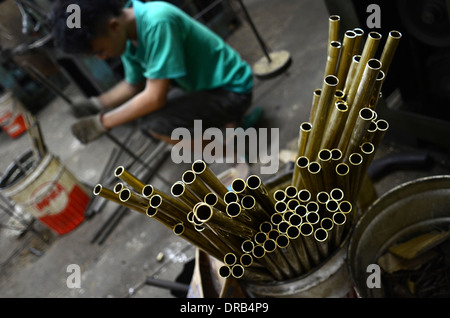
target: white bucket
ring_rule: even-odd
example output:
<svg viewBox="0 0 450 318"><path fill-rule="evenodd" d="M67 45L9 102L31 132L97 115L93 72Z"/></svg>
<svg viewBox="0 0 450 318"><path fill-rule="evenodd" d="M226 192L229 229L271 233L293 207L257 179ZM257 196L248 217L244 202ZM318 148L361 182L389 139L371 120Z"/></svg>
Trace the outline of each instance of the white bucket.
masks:
<svg viewBox="0 0 450 318"><path fill-rule="evenodd" d="M8 91L0 96L0 126L9 136L13 138L17 137L26 131L27 129L22 111L21 110L24 106L14 96L12 92Z"/></svg>
<svg viewBox="0 0 450 318"><path fill-rule="evenodd" d="M88 193L82 184L61 164L57 158L48 153L39 163L36 167L30 170L24 177L1 190L4 195L17 205L37 219L59 234L64 234L72 230L80 224L84 219L84 212L90 200Z"/></svg>

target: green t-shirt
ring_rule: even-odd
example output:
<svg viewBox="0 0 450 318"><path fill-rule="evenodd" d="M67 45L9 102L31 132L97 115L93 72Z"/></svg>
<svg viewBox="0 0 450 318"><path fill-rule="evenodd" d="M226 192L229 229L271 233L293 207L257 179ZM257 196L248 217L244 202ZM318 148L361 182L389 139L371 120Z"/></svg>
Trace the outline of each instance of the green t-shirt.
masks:
<svg viewBox="0 0 450 318"><path fill-rule="evenodd" d="M137 25L138 43L137 48L128 40L126 50L122 56L126 81L133 84L138 83L147 78L155 79L162 78L174 80L180 87L187 91L209 90L220 87L239 93L246 93L251 91L253 83L253 78L250 66L242 60L238 53L228 45L217 35L205 26L194 20L180 9L166 2L153 1L149 2L129 1L126 6L133 6Z"/></svg>

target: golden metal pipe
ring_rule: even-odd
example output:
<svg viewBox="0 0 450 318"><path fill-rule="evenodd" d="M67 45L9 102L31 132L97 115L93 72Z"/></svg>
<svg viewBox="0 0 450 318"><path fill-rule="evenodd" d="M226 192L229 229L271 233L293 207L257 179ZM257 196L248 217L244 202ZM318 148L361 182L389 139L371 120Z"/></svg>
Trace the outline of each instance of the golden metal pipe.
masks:
<svg viewBox="0 0 450 318"><path fill-rule="evenodd" d="M201 201L201 199L188 188L186 186L182 181L177 181L172 185L171 189L171 193L173 197L178 198L190 207L194 206L197 203Z"/></svg>
<svg viewBox="0 0 450 318"><path fill-rule="evenodd" d="M344 191L345 195L348 195L349 187L349 171L350 169L347 163L342 162L338 164L337 164L335 169L336 173L336 185Z"/></svg>
<svg viewBox="0 0 450 318"><path fill-rule="evenodd" d="M339 15L331 15L329 18L329 24L328 39L328 43L332 42L333 41L338 41L339 37L339 33L340 21L341 20Z"/></svg>
<svg viewBox="0 0 450 318"><path fill-rule="evenodd" d="M229 191L225 186L203 160L196 160L192 165L192 171L208 186L221 198Z"/></svg>
<svg viewBox="0 0 450 318"><path fill-rule="evenodd" d="M237 263L238 259L238 257L235 253L229 252L230 253L226 253L223 258L223 263L229 266L231 266Z"/></svg>
<svg viewBox="0 0 450 318"><path fill-rule="evenodd" d="M123 202L127 202L133 205L143 207L145 210L149 205L149 200L136 194L129 189L128 188L124 188L118 193L119 199Z"/></svg>
<svg viewBox="0 0 450 318"><path fill-rule="evenodd" d="M259 231L261 232L268 233L269 231L273 229L272 223L269 221L265 221L261 223L259 227Z"/></svg>
<svg viewBox="0 0 450 318"><path fill-rule="evenodd" d="M305 151L305 155L308 159L313 161L315 160L320 147L324 129L328 115L328 111L333 100L336 91L336 87L339 81L337 77L333 75L329 75L325 77L323 84L322 91L317 107L317 114L315 117L314 122L311 121L312 127L308 141Z"/></svg>
<svg viewBox="0 0 450 318"><path fill-rule="evenodd" d="M301 235L300 236L313 263L317 266L320 262L320 257L315 241L313 234L314 232L314 227L310 224L307 222L303 222L300 226L300 231Z"/></svg>
<svg viewBox="0 0 450 318"><path fill-rule="evenodd" d="M241 178L236 178L232 181L231 185L231 189L237 194L241 196L245 195L245 191L247 186L246 181Z"/></svg>
<svg viewBox="0 0 450 318"><path fill-rule="evenodd" d="M312 266L310 258L307 251L304 243L301 237L300 227L294 226L292 225L287 229L286 234L290 240L290 244L292 245L295 252L300 263L302 267L306 272L311 270Z"/></svg>
<svg viewBox="0 0 450 318"><path fill-rule="evenodd" d="M346 221L346 216L344 213L340 212L335 212L332 217L333 223L333 228L331 232L331 243L333 247L338 248L341 243Z"/></svg>
<svg viewBox="0 0 450 318"><path fill-rule="evenodd" d="M298 198L301 203L307 203L311 198L311 192L307 189L300 189L298 193Z"/></svg>
<svg viewBox="0 0 450 318"><path fill-rule="evenodd" d="M347 75L343 90L344 90L345 95L347 96L350 90L358 68L361 59L361 55L357 54L358 55L353 55Z"/></svg>
<svg viewBox="0 0 450 318"><path fill-rule="evenodd" d="M383 70L380 70L376 79L372 95L369 100L368 107L374 110L376 110L377 105L380 98L382 94L381 91L386 75Z"/></svg>
<svg viewBox="0 0 450 318"><path fill-rule="evenodd" d="M204 251L218 260L222 260L223 252L218 250L211 242L205 239L202 235L198 235L198 232L191 228L185 225L185 224L181 222L176 224L173 228L173 233L176 235L181 237L187 241L200 249Z"/></svg>
<svg viewBox="0 0 450 318"><path fill-rule="evenodd" d="M373 119L374 115L374 111L367 107L363 107L359 112L359 115L355 122L354 127L344 153L344 158L346 158L352 153L356 152L359 148L368 132L368 129Z"/></svg>
<svg viewBox="0 0 450 318"><path fill-rule="evenodd" d="M326 204L326 210L331 213L337 212L339 208L339 203L337 201L333 200L328 200Z"/></svg>
<svg viewBox="0 0 450 318"><path fill-rule="evenodd" d="M243 277L245 273L244 267L243 266L239 264L234 264L231 269L231 273L234 278L239 279Z"/></svg>
<svg viewBox="0 0 450 318"><path fill-rule="evenodd" d="M330 192L330 198L338 202L344 199L344 193L342 189L338 188L333 188Z"/></svg>
<svg viewBox="0 0 450 318"><path fill-rule="evenodd" d="M329 42L327 53L328 52L327 56L327 60L324 73L324 77L328 76L329 75L337 75L337 68L342 46L341 42L337 41L330 41L332 42Z"/></svg>
<svg viewBox="0 0 450 318"><path fill-rule="evenodd" d="M114 175L120 179L125 182L139 193L141 193L143 188L145 185L141 180L128 171L122 166L118 166L115 170Z"/></svg>
<svg viewBox="0 0 450 318"><path fill-rule="evenodd" d="M343 90L353 55L354 44L356 37L356 33L352 30L347 30L344 34L344 39L342 43L341 55L337 69L337 77L339 81L337 88L339 90Z"/></svg>
<svg viewBox="0 0 450 318"><path fill-rule="evenodd" d="M296 187L291 185L288 186L284 189L287 199L288 200L297 197L298 191Z"/></svg>
<svg viewBox="0 0 450 318"><path fill-rule="evenodd" d="M277 201L274 206L274 209L276 213L284 213L287 209L287 205L285 201Z"/></svg>
<svg viewBox="0 0 450 318"><path fill-rule="evenodd" d="M295 211L296 207L301 204L300 203L299 200L298 200L295 198L291 199L287 202L287 209L290 211Z"/></svg>
<svg viewBox="0 0 450 318"><path fill-rule="evenodd" d="M303 221L303 217L300 215L296 213L294 213L289 217L289 221L290 225L296 226L300 226L301 225Z"/></svg>
<svg viewBox="0 0 450 318"><path fill-rule="evenodd" d="M121 190L125 188L125 185L122 183L116 183L116 184L113 189L113 192L117 194L119 194Z"/></svg>
<svg viewBox="0 0 450 318"><path fill-rule="evenodd" d="M314 122L317 111L317 107L322 91L322 89L320 88L313 90L313 94L312 105L309 119L309 123L310 123Z"/></svg>
<svg viewBox="0 0 450 318"><path fill-rule="evenodd" d="M182 176L182 180L187 187L194 193L199 197L202 198L211 191L201 179L197 177L197 176L194 171L190 170L188 170L184 172Z"/></svg>
<svg viewBox="0 0 450 318"><path fill-rule="evenodd" d="M354 28L353 31L356 35L356 37L354 43L352 55L358 55L360 54L362 42L365 34L364 30L363 30L360 28Z"/></svg>
<svg viewBox="0 0 450 318"><path fill-rule="evenodd" d="M232 202L238 203L239 201L239 196L233 191L228 191L224 196L223 198L225 203L227 204L234 203Z"/></svg>
<svg viewBox="0 0 450 318"><path fill-rule="evenodd" d="M111 190L103 187L101 184L97 184L93 189L93 193L94 195L104 197L104 198L114 202L131 209L141 213L145 213L145 208L144 208L140 206L136 206L128 202L124 202L120 200L118 194L114 193L115 192Z"/></svg>
<svg viewBox="0 0 450 318"><path fill-rule="evenodd" d="M174 226L180 222L180 220L172 218L172 217L164 213L164 212L150 206L146 209L145 214L150 218L154 219L168 228L172 230Z"/></svg>
<svg viewBox="0 0 450 318"><path fill-rule="evenodd" d="M361 56L359 64L351 83L347 96L347 101L350 107L353 107L354 100L361 82L364 73L366 68L367 63L374 57L382 37L380 33L372 31L367 36Z"/></svg>
<svg viewBox="0 0 450 318"><path fill-rule="evenodd" d="M304 156L306 147L308 140L308 138L312 128L311 123L307 122L303 122L300 126L300 131L299 135L297 149L298 147L297 155L296 159L297 158ZM299 180L298 180L300 172L300 168L296 165L295 164L294 168L291 185L295 185L294 186L298 184Z"/></svg>
<svg viewBox="0 0 450 318"><path fill-rule="evenodd" d="M327 243L328 235L328 231L320 227L319 227L315 229L314 233L314 237L316 241L316 243L320 256L324 259L329 255L328 242Z"/></svg>
<svg viewBox="0 0 450 318"><path fill-rule="evenodd" d="M341 149L345 155L347 147L353 132L357 119L362 108L369 104L368 103L372 94L376 78L380 70L381 64L378 60L374 59L370 59L365 65L362 79L358 82L359 84L354 95L354 100L347 100L349 107L349 112L347 120L341 135L339 143L337 148Z"/></svg>
<svg viewBox="0 0 450 318"><path fill-rule="evenodd" d="M354 202L357 198L360 189L357 187L361 184L361 179L364 175L361 170L363 162L363 158L361 154L357 153L352 153L349 157L349 165L350 169L349 174L349 186L348 197L350 202Z"/></svg>
<svg viewBox="0 0 450 318"><path fill-rule="evenodd" d="M350 201L346 200L339 202L339 211L345 214L351 213L353 209L353 207Z"/></svg>
<svg viewBox="0 0 450 318"><path fill-rule="evenodd" d="M278 267L286 278L290 278L294 276L295 274L292 268L289 264L288 261L283 253L278 249L277 248L277 244L275 240L273 239L267 239L263 244L263 246L266 251L266 255L268 255Z"/></svg>
<svg viewBox="0 0 450 318"><path fill-rule="evenodd" d="M231 234L241 237L245 239L252 238L257 231L251 227L246 225L240 221L237 221L229 216L224 214L210 206L205 203L200 203L194 211L195 216L201 221L211 227L220 229Z"/></svg>
<svg viewBox="0 0 450 318"><path fill-rule="evenodd" d="M275 202L281 201L285 201L286 199L286 195L284 191L285 190L279 189L274 192L273 197Z"/></svg>
<svg viewBox="0 0 450 318"><path fill-rule="evenodd" d="M380 60L382 64L382 71L387 75L393 59L401 38L402 38L402 36L401 32L395 30L391 30L393 31L390 31L388 37L381 55Z"/></svg>
<svg viewBox="0 0 450 318"><path fill-rule="evenodd" d="M215 192L211 192L206 195L205 196L203 200L204 202L225 213L227 208L227 204L220 198L218 196Z"/></svg>
<svg viewBox="0 0 450 318"><path fill-rule="evenodd" d="M164 192L157 189L152 185L150 184L148 184L144 186L141 193L143 197L148 198L149 198L153 195L157 194L163 197L167 197L168 195Z"/></svg>
<svg viewBox="0 0 450 318"><path fill-rule="evenodd" d="M241 244L241 250L245 253L251 253L255 245L253 241L250 239L246 239L248 240L244 240Z"/></svg>
<svg viewBox="0 0 450 318"><path fill-rule="evenodd" d="M173 218L178 220L181 222L183 222L187 220L187 215L190 211L190 209L188 208L184 208L184 206L177 206L173 205L169 202L157 194L156 194L149 198L149 204L150 206L159 210L163 211L164 214L168 215Z"/></svg>
<svg viewBox="0 0 450 318"><path fill-rule="evenodd" d="M293 270L293 276L297 276L303 273L303 269L295 251L294 247L291 244L290 240L288 236L284 234L277 236L276 243L277 247L279 248L281 252L287 260L290 266Z"/></svg>
<svg viewBox="0 0 450 318"><path fill-rule="evenodd" d="M327 149L322 149L319 151L318 158L319 164L321 165L323 180L322 190L329 191L330 191L335 180L334 163L332 160L331 150ZM319 193L321 192L323 191L319 191Z"/></svg>
<svg viewBox="0 0 450 318"><path fill-rule="evenodd" d="M246 182L247 187L246 188L246 192L254 197L261 208L270 216L273 212L273 207L275 200L270 196L266 187L259 176L255 175L251 175L247 177Z"/></svg>
<svg viewBox="0 0 450 318"><path fill-rule="evenodd" d="M331 149L337 147L339 143L340 137L347 120L349 112L347 103L344 101L337 101L333 106L330 112L322 139L320 147L322 149Z"/></svg>
<svg viewBox="0 0 450 318"><path fill-rule="evenodd" d="M317 193L321 191L324 187L323 173L322 168L319 162L315 161L313 161L309 163L308 168L309 180L310 184L306 186L311 192L313 196L317 195Z"/></svg>
<svg viewBox="0 0 450 318"><path fill-rule="evenodd" d="M298 157L295 163L298 170L298 176L296 179L296 183L292 185L294 185L297 189L300 189L308 184L310 184L310 177L308 172L309 160L306 156L300 156L302 157Z"/></svg>
<svg viewBox="0 0 450 318"><path fill-rule="evenodd" d="M376 150L377 149L381 143L383 139L385 134L389 128L389 124L386 120L382 119L380 119L376 121L377 127L377 129L371 141L372 143Z"/></svg>
<svg viewBox="0 0 450 318"><path fill-rule="evenodd" d="M258 244L253 247L252 253L253 257L259 261L270 273L275 279L280 281L284 279L284 276L278 266L272 260L272 259L267 256L266 257L266 252L262 244Z"/></svg>
<svg viewBox="0 0 450 318"><path fill-rule="evenodd" d="M223 278L227 278L231 276L231 270L230 266L226 265L223 265L219 267L218 272L219 276Z"/></svg>
<svg viewBox="0 0 450 318"><path fill-rule="evenodd" d="M270 219L271 213L270 214L264 209L259 204L252 195L247 195L242 198L241 203L242 208L243 208L245 213L247 213L252 216L251 217L256 219L260 222L262 222L266 221Z"/></svg>

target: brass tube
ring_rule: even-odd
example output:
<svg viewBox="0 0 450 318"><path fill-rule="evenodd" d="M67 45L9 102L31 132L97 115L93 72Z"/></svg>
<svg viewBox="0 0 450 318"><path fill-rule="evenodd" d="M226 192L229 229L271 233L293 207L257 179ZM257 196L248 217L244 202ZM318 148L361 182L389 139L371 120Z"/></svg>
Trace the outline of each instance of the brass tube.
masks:
<svg viewBox="0 0 450 318"><path fill-rule="evenodd" d="M346 216L344 213L340 212L335 212L332 217L333 223L333 229L331 233L331 243L333 247L338 248L341 243L342 238L344 229L344 226L346 222Z"/></svg>
<svg viewBox="0 0 450 318"><path fill-rule="evenodd" d="M308 213L313 212L318 212L319 210L319 204L315 201L311 201L306 204L306 208Z"/></svg>
<svg viewBox="0 0 450 318"><path fill-rule="evenodd" d="M119 194L121 190L125 188L125 185L122 183L116 183L116 184L113 189L113 192L117 194Z"/></svg>
<svg viewBox="0 0 450 318"><path fill-rule="evenodd" d="M361 28L354 28L353 31L356 35L356 37L354 43L352 55L359 55L361 52L361 47L362 43L365 33Z"/></svg>
<svg viewBox="0 0 450 318"><path fill-rule="evenodd" d="M357 54L352 57L349 69L344 86L344 92L346 95L347 96L351 88L352 83L359 65L361 59L361 55L359 55Z"/></svg>
<svg viewBox="0 0 450 318"><path fill-rule="evenodd" d="M344 39L342 43L341 55L337 69L337 77L339 81L337 88L339 90L343 90L353 55L353 51L356 34L353 30L347 30L344 34Z"/></svg>
<svg viewBox="0 0 450 318"><path fill-rule="evenodd" d="M322 190L329 191L330 191L335 178L334 177L334 164L332 160L331 150L327 149L321 149L318 155L318 159L320 166L321 164L322 175L323 181ZM319 193L321 192L320 190Z"/></svg>
<svg viewBox="0 0 450 318"><path fill-rule="evenodd" d="M285 234L287 229L290 225L290 223L288 221L284 220L283 221L279 223L277 227L278 231L278 235L281 234ZM288 212L285 212L284 215L285 216Z"/></svg>
<svg viewBox="0 0 450 318"><path fill-rule="evenodd" d="M350 171L349 165L343 162L342 162L338 164L337 165L335 170L336 172L336 185L343 190L346 195L348 195L349 185L349 169Z"/></svg>
<svg viewBox="0 0 450 318"><path fill-rule="evenodd" d="M322 91L322 89L320 88L313 90L313 94L312 105L309 119L309 123L310 123L314 122L316 114L317 114L317 107Z"/></svg>
<svg viewBox="0 0 450 318"><path fill-rule="evenodd" d="M146 210L145 214L149 217L156 220L168 228L172 230L174 226L180 222L180 220L177 220L165 214L164 212L150 206L146 209Z"/></svg>
<svg viewBox="0 0 450 318"><path fill-rule="evenodd" d="M286 199L286 195L284 191L285 190L279 189L274 192L273 197L275 201L276 202L281 201L285 201Z"/></svg>
<svg viewBox="0 0 450 318"><path fill-rule="evenodd" d="M292 185L294 185L297 189L299 189L306 186L304 185L310 184L309 174L307 170L309 165L309 159L305 156L300 156L302 157L298 157L295 163L296 167L298 170L298 176L296 179L296 183Z"/></svg>
<svg viewBox="0 0 450 318"><path fill-rule="evenodd" d="M311 198L311 192L307 189L300 189L298 193L298 198L301 203L307 203Z"/></svg>
<svg viewBox="0 0 450 318"><path fill-rule="evenodd" d="M300 236L312 261L314 265L318 265L320 262L320 255L317 248L313 234L314 232L314 228L311 224L307 222L303 222L300 226L300 230L301 236Z"/></svg>
<svg viewBox="0 0 450 318"><path fill-rule="evenodd" d="M329 254L327 238L328 240L328 232L324 229L320 227L318 227L314 232L314 239L315 237L317 247L320 255L324 260Z"/></svg>
<svg viewBox="0 0 450 318"><path fill-rule="evenodd" d="M278 249L277 248L277 244L275 240L273 239L267 239L263 244L263 246L266 251L266 255L268 255L278 267L286 278L290 278L294 276L295 274L292 268L289 264L288 261L283 253Z"/></svg>
<svg viewBox="0 0 450 318"><path fill-rule="evenodd" d="M308 167L308 171L310 184L305 186L310 190L312 194L312 195L316 195L319 192L324 188L324 184L323 173L322 168L319 162L315 161L313 161L309 163Z"/></svg>
<svg viewBox="0 0 450 318"><path fill-rule="evenodd" d="M382 64L382 71L387 75L393 59L401 38L402 38L402 34L398 31L392 30L391 32L390 30L388 37L381 55L380 60Z"/></svg>
<svg viewBox="0 0 450 318"><path fill-rule="evenodd" d="M243 266L239 264L236 264L232 266L231 271L232 276L237 279L242 278L244 276L245 270Z"/></svg>
<svg viewBox="0 0 450 318"><path fill-rule="evenodd" d="M306 222L312 225L312 226L315 230L320 224L320 216L318 212L308 212L306 216Z"/></svg>
<svg viewBox="0 0 450 318"><path fill-rule="evenodd" d="M287 199L289 199L296 198L298 191L296 187L291 185L288 186L284 189L286 190L284 190L287 197Z"/></svg>
<svg viewBox="0 0 450 318"><path fill-rule="evenodd" d="M344 158L348 158L349 154L356 152L359 148L367 134L368 129L371 123L374 116L374 111L369 108L365 107L359 111L359 115L356 120L354 127L344 153Z"/></svg>
<svg viewBox="0 0 450 318"><path fill-rule="evenodd" d="M308 141L305 151L305 156L310 160L314 161L315 160L320 147L321 142L326 120L328 116L328 111L333 100L336 91L336 87L339 81L335 75L329 75L325 77L323 84L322 91L317 107L317 114L313 123L311 121L312 127Z"/></svg>
<svg viewBox="0 0 450 318"><path fill-rule="evenodd" d="M360 189L358 187L361 181L361 179L364 175L361 170L363 162L363 158L361 154L357 153L352 153L349 157L349 165L350 169L349 174L349 186L348 197L350 202L354 202L357 198Z"/></svg>
<svg viewBox="0 0 450 318"><path fill-rule="evenodd" d="M254 197L261 208L269 215L273 213L273 207L275 200L270 196L266 187L259 176L255 175L251 175L247 177L246 182L247 187L246 188L246 192Z"/></svg>
<svg viewBox="0 0 450 318"><path fill-rule="evenodd" d="M278 229L275 228L273 229L267 233L267 238L270 239L276 240L276 238L280 235L280 231L279 233Z"/></svg>
<svg viewBox="0 0 450 318"><path fill-rule="evenodd" d="M372 95L369 100L368 107L374 110L376 110L377 105L379 100L381 96L381 91L386 75L383 70L380 70L379 74L377 76L373 90Z"/></svg>
<svg viewBox="0 0 450 318"><path fill-rule="evenodd" d="M224 196L223 198L225 203L228 204L235 202L233 203L238 203L239 201L239 196L233 191L228 191Z"/></svg>
<svg viewBox="0 0 450 318"><path fill-rule="evenodd" d="M247 213L252 216L251 217L256 219L260 222L263 222L269 220L271 215L264 209L259 204L252 195L247 195L242 198L241 203L242 208L246 211L244 212Z"/></svg>
<svg viewBox="0 0 450 318"><path fill-rule="evenodd" d="M284 213L287 209L287 203L284 201L277 201L274 206L274 209L276 213Z"/></svg>
<svg viewBox="0 0 450 318"><path fill-rule="evenodd" d="M290 266L293 270L295 276L302 274L303 270L303 269L295 251L292 245L291 245L289 237L286 235L282 234L277 237L276 242L277 247L279 248L281 252L287 260Z"/></svg>
<svg viewBox="0 0 450 318"><path fill-rule="evenodd" d="M228 190L209 167L207 165L203 160L196 160L192 165L192 171L208 186L221 198L223 197Z"/></svg>
<svg viewBox="0 0 450 318"><path fill-rule="evenodd" d="M351 213L353 209L351 202L345 200L340 202L339 203L339 211L345 214Z"/></svg>
<svg viewBox="0 0 450 318"><path fill-rule="evenodd" d="M339 203L337 201L333 200L328 200L326 204L326 210L331 213L337 212L339 208Z"/></svg>
<svg viewBox="0 0 450 318"><path fill-rule="evenodd" d="M136 206L128 202L124 202L120 200L118 194L114 193L112 190L105 188L100 184L97 184L93 189L93 193L94 195L104 197L104 198L114 202L131 209L141 213L145 213L145 208L144 208L140 206Z"/></svg>
<svg viewBox="0 0 450 318"><path fill-rule="evenodd" d="M321 206L325 205L328 200L330 199L330 195L329 193L325 191L322 191L318 193L316 197L316 202Z"/></svg>
<svg viewBox="0 0 450 318"><path fill-rule="evenodd" d="M372 143L376 150L377 149L381 143L383 139L385 134L389 128L389 125L387 121L383 119L380 119L376 121L377 127L377 129L373 137L372 142Z"/></svg>
<svg viewBox="0 0 450 318"><path fill-rule="evenodd" d="M236 178L232 181L231 185L231 189L237 194L241 196L245 195L245 191L247 186L246 181L241 178Z"/></svg>
<svg viewBox="0 0 450 318"><path fill-rule="evenodd" d="M273 229L272 223L269 221L265 221L261 223L259 227L259 231L261 232L268 233L269 231Z"/></svg>
<svg viewBox="0 0 450 318"><path fill-rule="evenodd" d="M161 196L156 194L152 196L149 200L150 206L159 210L163 211L163 213L175 219L177 219L181 222L183 222L188 219L187 218L187 213L191 210L181 210L180 208L173 205L169 202L161 197Z"/></svg>
<svg viewBox="0 0 450 318"><path fill-rule="evenodd" d="M203 200L206 203L225 213L226 212L227 204L220 198L218 196L215 192L211 192L207 194L206 194Z"/></svg>
<svg viewBox="0 0 450 318"><path fill-rule="evenodd" d="M195 216L201 221L205 224L214 228L218 228L222 230L231 234L236 235L245 239L252 238L257 231L239 221L233 221L233 219L210 206L205 203L200 203L197 207L194 212Z"/></svg>
<svg viewBox="0 0 450 318"><path fill-rule="evenodd" d="M354 100L359 86L366 68L368 61L374 57L382 37L380 33L372 31L367 36L361 56L359 64L351 83L347 96L347 101L350 107L353 107Z"/></svg>
<svg viewBox="0 0 450 318"><path fill-rule="evenodd" d="M337 147L340 139L340 137L347 120L349 112L349 107L345 101L339 101L334 104L332 109L330 111L325 130L320 147L322 149L331 149Z"/></svg>
<svg viewBox="0 0 450 318"><path fill-rule="evenodd" d="M291 225L286 232L286 234L290 240L290 244L291 243L299 261L302 267L305 271L307 271L311 270L312 266L309 255L308 254L305 246L301 238L301 235L300 228L296 226Z"/></svg>
<svg viewBox="0 0 450 318"><path fill-rule="evenodd" d="M305 153L306 146L308 141L308 138L312 128L311 124L308 122L303 122L300 126L300 130L297 147L298 149L296 158L302 157ZM295 164L294 168L291 185L297 185L299 181L298 179L300 174L300 168L296 165Z"/></svg>
<svg viewBox="0 0 450 318"><path fill-rule="evenodd" d="M198 235L198 232L191 228L185 225L184 223L180 222L173 227L173 233L176 235L181 237L187 241L200 249L204 251L218 260L222 260L223 252L219 251L211 242L205 239L202 235Z"/></svg>
<svg viewBox="0 0 450 318"><path fill-rule="evenodd" d="M337 68L340 54L342 46L341 42L337 41L330 41L332 42L329 42L327 53L328 52L327 56L327 60L324 73L324 77L328 76L329 75L337 75Z"/></svg>
<svg viewBox="0 0 450 318"><path fill-rule="evenodd" d="M341 135L339 143L337 148L341 149L344 154L346 153L347 146L350 140L353 130L361 109L367 105L372 94L375 81L380 70L381 63L375 59L370 59L365 65L362 79L359 81L359 85L356 90L354 101L347 100L349 107L349 112L347 120Z"/></svg>
<svg viewBox="0 0 450 318"><path fill-rule="evenodd" d="M125 182L139 193L141 193L143 188L145 185L141 180L128 171L122 166L118 166L115 170L114 175L120 179Z"/></svg>
<svg viewBox="0 0 450 318"><path fill-rule="evenodd" d="M149 200L138 195L137 195L129 189L128 188L124 188L118 193L119 199L123 202L127 202L133 205L143 207L145 210L149 205Z"/></svg>
<svg viewBox="0 0 450 318"><path fill-rule="evenodd" d="M330 192L330 198L338 202L344 199L344 193L342 189L338 188L333 188Z"/></svg>
<svg viewBox="0 0 450 318"><path fill-rule="evenodd" d="M271 217L271 223L276 226L277 225L281 222L283 221L283 216L282 212L276 212L278 213L274 213Z"/></svg>
<svg viewBox="0 0 450 318"><path fill-rule="evenodd" d="M191 207L195 205L197 203L201 201L202 200L189 189L186 186L182 181L177 181L172 185L171 189L171 193L175 198L179 198L181 200L187 205Z"/></svg>
<svg viewBox="0 0 450 318"><path fill-rule="evenodd" d="M197 175L192 170L188 170L184 172L182 176L182 180L187 187L194 193L199 197L202 198L211 191L201 179L197 177Z"/></svg>
<svg viewBox="0 0 450 318"><path fill-rule="evenodd" d="M232 266L237 263L238 259L237 255L235 253L229 252L230 253L226 253L223 258L223 262L225 265Z"/></svg>
<svg viewBox="0 0 450 318"><path fill-rule="evenodd" d="M301 225L303 221L303 217L301 215L294 213L289 217L288 223L289 221L290 225L296 226L300 226Z"/></svg>
<svg viewBox="0 0 450 318"><path fill-rule="evenodd" d="M245 239L241 244L241 250L245 253L251 253L253 249L254 245L255 246L254 242L250 239Z"/></svg>
<svg viewBox="0 0 450 318"><path fill-rule="evenodd" d="M223 278L227 278L231 276L231 270L230 266L226 265L223 265L219 267L218 272L219 276Z"/></svg>
<svg viewBox="0 0 450 318"><path fill-rule="evenodd" d="M339 33L340 21L341 20L339 15L331 15L329 18L329 22L328 39L328 43L334 41L338 41L339 37Z"/></svg>
<svg viewBox="0 0 450 318"><path fill-rule="evenodd" d="M256 244L263 244L266 240L268 237L267 238L267 233L260 231L256 233L253 239Z"/></svg>
<svg viewBox="0 0 450 318"><path fill-rule="evenodd" d="M296 198L292 198L294 199L290 199L287 203L287 209L290 211L295 211L296 207L301 204L300 203Z"/></svg>
<svg viewBox="0 0 450 318"><path fill-rule="evenodd" d="M157 194L163 197L167 197L168 195L164 192L157 189L152 185L150 184L148 184L144 186L141 193L145 198L149 198L154 195Z"/></svg>
<svg viewBox="0 0 450 318"><path fill-rule="evenodd" d="M271 258L269 258L266 254L266 252L262 244L259 244L255 245L252 251L252 256L256 259L272 274L276 280L280 280L280 281L284 279L284 276L278 266L273 262Z"/></svg>

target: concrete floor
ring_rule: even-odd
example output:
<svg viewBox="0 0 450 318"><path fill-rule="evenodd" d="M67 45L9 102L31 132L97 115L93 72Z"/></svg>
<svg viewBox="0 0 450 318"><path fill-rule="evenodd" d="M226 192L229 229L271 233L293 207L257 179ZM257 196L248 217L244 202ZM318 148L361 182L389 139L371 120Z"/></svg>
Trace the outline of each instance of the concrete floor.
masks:
<svg viewBox="0 0 450 318"><path fill-rule="evenodd" d="M195 248L160 224L136 212L128 211L114 230L102 244L90 242L115 211L118 204L108 203L101 211L85 221L73 231L60 237L36 221L33 227L48 239L46 243L30 231L19 237L17 231L0 229L1 240L0 297L85 298L118 297L153 298L174 297L170 290L144 284L146 276L172 281L181 273L185 264L194 258ZM265 114L261 126L279 128L280 138L280 154L289 154L295 149L299 123L308 120L313 91L321 86L323 71L326 59L326 41L328 34L328 11L322 1L270 0L247 0L247 7L264 39L272 50L287 50L292 56L293 64L287 72L270 80L255 80L254 106L263 107ZM37 114L48 148L80 180L89 185L97 184L115 146L106 136L88 145L81 145L70 133L69 127L75 120L70 114L69 108L61 98L57 98ZM429 169L422 169L395 171L377 180L374 185L379 195L404 182L428 175L449 174L450 168L447 153L426 148L433 156L435 164ZM248 25L245 23L226 40L248 61L252 64L262 57L262 53ZM15 158L31 147L27 134L13 140L3 132L0 136L0 171L4 171ZM180 179L182 173L189 168L188 164L174 164L169 157L151 180L152 185L168 191L167 181L172 183ZM405 143L389 133L377 153L377 158L394 153L421 151L418 144ZM67 267L71 264L78 264L81 270L81 288L68 288L66 282L68 276ZM121 139L134 128L129 125L114 130L113 134ZM227 165L214 164L210 167L217 173L227 170ZM69 86L65 92L72 96L80 94L75 87ZM250 167L249 173L258 172L259 165L255 164ZM287 159L281 155L281 172ZM164 256L160 261L159 254Z"/></svg>

